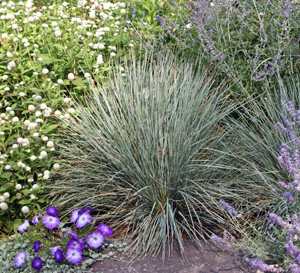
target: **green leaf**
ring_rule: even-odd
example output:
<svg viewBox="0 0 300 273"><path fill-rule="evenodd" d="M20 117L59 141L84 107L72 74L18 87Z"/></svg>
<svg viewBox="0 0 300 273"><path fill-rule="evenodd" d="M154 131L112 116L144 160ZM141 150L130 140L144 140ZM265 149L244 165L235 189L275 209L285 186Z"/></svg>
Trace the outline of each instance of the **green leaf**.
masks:
<svg viewBox="0 0 300 273"><path fill-rule="evenodd" d="M53 124L55 125L51 125L46 128L43 132L45 134L46 134L52 131L58 127L60 125L57 124Z"/></svg>
<svg viewBox="0 0 300 273"><path fill-rule="evenodd" d="M2 174L1 177L1 178L5 178L6 179L10 177L11 176L11 172L6 172ZM2 190L3 185L1 188Z"/></svg>
<svg viewBox="0 0 300 273"><path fill-rule="evenodd" d="M80 78L75 79L77 80L72 81L72 84L75 85L79 86L83 86L83 80Z"/></svg>
<svg viewBox="0 0 300 273"><path fill-rule="evenodd" d="M31 204L31 200L22 200L18 202L19 204L23 205L27 204Z"/></svg>
<svg viewBox="0 0 300 273"><path fill-rule="evenodd" d="M64 50L64 46L60 44L54 44L54 48L55 47L60 50Z"/></svg>

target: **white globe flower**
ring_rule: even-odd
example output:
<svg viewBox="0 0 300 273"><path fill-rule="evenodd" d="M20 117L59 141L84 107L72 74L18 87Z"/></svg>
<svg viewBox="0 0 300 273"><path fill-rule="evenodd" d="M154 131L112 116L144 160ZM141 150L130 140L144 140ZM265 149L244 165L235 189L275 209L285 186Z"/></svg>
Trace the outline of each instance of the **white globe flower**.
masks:
<svg viewBox="0 0 300 273"><path fill-rule="evenodd" d="M68 111L69 112L72 114L76 113L75 112L75 109L73 108L69 108Z"/></svg>
<svg viewBox="0 0 300 273"><path fill-rule="evenodd" d="M117 55L116 54L115 52L111 52L110 55L111 56L113 57Z"/></svg>
<svg viewBox="0 0 300 273"><path fill-rule="evenodd" d="M7 39L8 38L8 34L7 33L3 33L2 35L2 39Z"/></svg>
<svg viewBox="0 0 300 273"><path fill-rule="evenodd" d="M42 112L41 114L41 110L40 112L39 110L35 112L35 116L37 117L41 116Z"/></svg>
<svg viewBox="0 0 300 273"><path fill-rule="evenodd" d="M47 152L46 151L42 151L40 154L40 157L43 158L46 156L47 156Z"/></svg>
<svg viewBox="0 0 300 273"><path fill-rule="evenodd" d="M20 184L16 184L15 188L18 190L21 190L22 189L22 185Z"/></svg>
<svg viewBox="0 0 300 273"><path fill-rule="evenodd" d="M56 117L60 117L61 116L61 112L58 110L56 110L54 114L55 114Z"/></svg>
<svg viewBox="0 0 300 273"><path fill-rule="evenodd" d="M20 92L19 95L21 97L25 97L26 95L26 93L22 92Z"/></svg>
<svg viewBox="0 0 300 273"><path fill-rule="evenodd" d="M63 99L64 103L68 104L70 102L70 98L65 98Z"/></svg>
<svg viewBox="0 0 300 273"><path fill-rule="evenodd" d="M126 12L126 10L125 9L121 9L120 12L121 14L125 14Z"/></svg>
<svg viewBox="0 0 300 273"><path fill-rule="evenodd" d="M104 57L100 54L99 56L98 54L97 60L96 64L97 62L97 65L103 64L104 63L103 58Z"/></svg>
<svg viewBox="0 0 300 273"><path fill-rule="evenodd" d="M12 147L14 149L18 148L18 144L13 144Z"/></svg>
<svg viewBox="0 0 300 273"><path fill-rule="evenodd" d="M63 80L62 79L58 79L57 82L59 84L63 84Z"/></svg>
<svg viewBox="0 0 300 273"><path fill-rule="evenodd" d="M4 202L5 201L5 197L4 196L0 196L0 202Z"/></svg>
<svg viewBox="0 0 300 273"><path fill-rule="evenodd" d="M33 138L34 136L35 138L39 136L39 134L40 133L36 132L33 134Z"/></svg>
<svg viewBox="0 0 300 273"><path fill-rule="evenodd" d="M9 192L5 192L4 194L3 192L3 196L6 200L7 199L10 197L10 193Z"/></svg>
<svg viewBox="0 0 300 273"><path fill-rule="evenodd" d="M49 179L50 176L46 174L42 177L46 180Z"/></svg>
<svg viewBox="0 0 300 273"><path fill-rule="evenodd" d="M34 155L29 158L32 160L36 160L36 155L35 157Z"/></svg>
<svg viewBox="0 0 300 273"><path fill-rule="evenodd" d="M31 130L35 128L36 128L37 124L32 122L31 121L28 127L29 130Z"/></svg>
<svg viewBox="0 0 300 273"><path fill-rule="evenodd" d="M29 208L27 206L23 206L21 209L21 211L25 214L29 213Z"/></svg>
<svg viewBox="0 0 300 273"><path fill-rule="evenodd" d="M11 52L7 52L6 54L8 58L13 58L13 54Z"/></svg>
<svg viewBox="0 0 300 273"><path fill-rule="evenodd" d="M45 67L42 71L43 74L45 75L49 73L49 70L46 68Z"/></svg>
<svg viewBox="0 0 300 273"><path fill-rule="evenodd" d="M24 122L24 126L27 127L29 126L30 122L29 120L25 120Z"/></svg>
<svg viewBox="0 0 300 273"><path fill-rule="evenodd" d="M60 30L56 30L55 32L55 36L58 37L62 35L62 32Z"/></svg>
<svg viewBox="0 0 300 273"><path fill-rule="evenodd" d="M22 162L18 162L17 165L19 167L23 167L24 163Z"/></svg>
<svg viewBox="0 0 300 273"><path fill-rule="evenodd" d="M7 80L8 79L8 75L3 75L2 78L3 80Z"/></svg>
<svg viewBox="0 0 300 273"><path fill-rule="evenodd" d="M32 112L35 111L35 106L33 105L29 105L28 108L28 110Z"/></svg>
<svg viewBox="0 0 300 273"><path fill-rule="evenodd" d="M32 187L33 190L38 189L40 187L36 184L35 183Z"/></svg>
<svg viewBox="0 0 300 273"><path fill-rule="evenodd" d="M42 141L48 141L48 137L46 136L45 135L42 139L44 140Z"/></svg>
<svg viewBox="0 0 300 273"><path fill-rule="evenodd" d="M15 123L17 123L19 120L19 118L17 117L15 117L11 120Z"/></svg>
<svg viewBox="0 0 300 273"><path fill-rule="evenodd" d="M70 114L66 113L64 116L65 119L70 119Z"/></svg>
<svg viewBox="0 0 300 273"><path fill-rule="evenodd" d="M31 183L35 180L32 178L28 178L28 180L27 181Z"/></svg>
<svg viewBox="0 0 300 273"><path fill-rule="evenodd" d="M33 199L37 198L36 197L34 194L30 194L30 198Z"/></svg>
<svg viewBox="0 0 300 273"><path fill-rule="evenodd" d="M53 168L55 171L59 171L60 169L60 165L57 163L56 162L53 166Z"/></svg>
<svg viewBox="0 0 300 273"><path fill-rule="evenodd" d="M24 142L24 139L20 137L18 139L17 137L17 141L20 145L21 144Z"/></svg>
<svg viewBox="0 0 300 273"><path fill-rule="evenodd" d="M47 107L46 103L42 103L40 106L40 109L45 110Z"/></svg>
<svg viewBox="0 0 300 273"><path fill-rule="evenodd" d="M47 143L47 147L50 148L54 147L54 145L53 141L48 141Z"/></svg>
<svg viewBox="0 0 300 273"><path fill-rule="evenodd" d="M10 165L6 165L5 168L6 170L10 170L11 168L11 166Z"/></svg>
<svg viewBox="0 0 300 273"><path fill-rule="evenodd" d="M69 73L68 76L69 81L70 80L74 80L75 76L73 73Z"/></svg>
<svg viewBox="0 0 300 273"><path fill-rule="evenodd" d="M95 10L92 10L91 12L90 10L89 17L92 19L96 18L96 15Z"/></svg>
<svg viewBox="0 0 300 273"><path fill-rule="evenodd" d="M49 170L45 170L44 173L44 175L50 175L50 171Z"/></svg>
<svg viewBox="0 0 300 273"><path fill-rule="evenodd" d="M3 202L1 203L0 204L0 208L3 210L7 210L8 208L8 207L7 203Z"/></svg>
<svg viewBox="0 0 300 273"><path fill-rule="evenodd" d="M31 167L27 166L26 165L26 169L25 167L26 171L31 171Z"/></svg>

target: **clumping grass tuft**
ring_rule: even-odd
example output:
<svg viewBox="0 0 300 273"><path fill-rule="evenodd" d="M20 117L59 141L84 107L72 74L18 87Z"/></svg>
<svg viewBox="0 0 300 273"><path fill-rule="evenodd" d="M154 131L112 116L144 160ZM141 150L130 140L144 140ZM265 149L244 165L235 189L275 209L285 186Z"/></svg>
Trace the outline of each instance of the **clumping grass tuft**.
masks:
<svg viewBox="0 0 300 273"><path fill-rule="evenodd" d="M87 95L86 103L78 102L75 106L76 112L64 134L65 138L61 143L61 155L65 163L60 177L51 186L52 190L50 194L57 208L64 207L66 213L83 205L92 207L102 212L98 218L111 220L109 225L123 230L130 243L130 251L144 255L161 253L164 258L176 241L179 248L183 252L183 239L187 237L194 239L198 244L210 233L210 225L225 220L218 213L220 205L218 201L222 198L234 197L235 193L216 179L216 171L222 167L218 162L223 155L215 150L225 130L219 124L220 120L230 113L234 107L227 98L227 91L222 86L214 87L216 73L212 73L200 65L195 70L189 61L178 63L175 57L168 54L155 56L149 52L143 60L137 60L133 57L127 63L126 76L116 69L112 74L107 85L92 86L93 92Z"/></svg>

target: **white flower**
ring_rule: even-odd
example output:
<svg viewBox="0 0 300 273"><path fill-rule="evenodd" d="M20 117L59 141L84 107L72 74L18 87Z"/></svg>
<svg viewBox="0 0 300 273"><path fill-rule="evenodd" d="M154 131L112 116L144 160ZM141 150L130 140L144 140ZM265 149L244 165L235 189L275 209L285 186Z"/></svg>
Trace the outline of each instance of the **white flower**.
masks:
<svg viewBox="0 0 300 273"><path fill-rule="evenodd" d="M33 135L33 137L38 137L39 135L38 131L37 133L36 131Z"/></svg>
<svg viewBox="0 0 300 273"><path fill-rule="evenodd" d="M45 170L44 173L44 175L50 175L50 171L49 170Z"/></svg>
<svg viewBox="0 0 300 273"><path fill-rule="evenodd" d="M45 110L47 107L46 103L42 103L40 106L40 109Z"/></svg>
<svg viewBox="0 0 300 273"><path fill-rule="evenodd" d="M68 111L69 112L72 114L76 113L75 112L75 109L71 108L69 108Z"/></svg>
<svg viewBox="0 0 300 273"><path fill-rule="evenodd" d="M103 64L104 63L103 58L104 57L100 54L99 56L98 54L97 61L97 65Z"/></svg>
<svg viewBox="0 0 300 273"><path fill-rule="evenodd" d="M16 197L19 201L22 197L22 193L17 193L16 196Z"/></svg>
<svg viewBox="0 0 300 273"><path fill-rule="evenodd" d="M35 111L35 106L33 105L29 105L28 108L28 110L32 112Z"/></svg>
<svg viewBox="0 0 300 273"><path fill-rule="evenodd" d="M44 140L42 141L47 141L48 139L47 135L46 137L45 135L42 139Z"/></svg>
<svg viewBox="0 0 300 273"><path fill-rule="evenodd" d="M30 194L30 198L33 199L37 198L36 197L34 194Z"/></svg>
<svg viewBox="0 0 300 273"><path fill-rule="evenodd" d="M3 202L1 203L0 204L0 208L3 210L7 210L8 208L8 207L7 203Z"/></svg>
<svg viewBox="0 0 300 273"><path fill-rule="evenodd" d="M74 80L75 77L73 73L69 73L68 76L69 81L70 80Z"/></svg>
<svg viewBox="0 0 300 273"><path fill-rule="evenodd" d="M10 170L11 168L11 166L10 165L6 165L5 168L6 170Z"/></svg>
<svg viewBox="0 0 300 273"><path fill-rule="evenodd" d="M55 114L56 117L60 117L61 116L61 112L58 110L56 110L54 114Z"/></svg>
<svg viewBox="0 0 300 273"><path fill-rule="evenodd" d="M25 164L22 162L18 162L17 165L19 167L25 167Z"/></svg>
<svg viewBox="0 0 300 273"><path fill-rule="evenodd" d="M65 119L70 119L70 116L67 112L64 116Z"/></svg>
<svg viewBox="0 0 300 273"><path fill-rule="evenodd" d="M57 163L56 162L53 166L53 168L56 172L57 171L60 169L60 165Z"/></svg>
<svg viewBox="0 0 300 273"><path fill-rule="evenodd" d="M26 165L26 169L25 167L26 171L31 171L31 167L27 166Z"/></svg>
<svg viewBox="0 0 300 273"><path fill-rule="evenodd" d="M56 38L57 37L61 36L62 32L60 30L56 30L55 33Z"/></svg>
<svg viewBox="0 0 300 273"><path fill-rule="evenodd" d="M47 174L46 174L42 177L46 180L49 179L50 176Z"/></svg>
<svg viewBox="0 0 300 273"><path fill-rule="evenodd" d="M25 97L27 95L23 92L20 92L19 95L21 97Z"/></svg>
<svg viewBox="0 0 300 273"><path fill-rule="evenodd" d="M17 144L13 144L12 147L14 149L18 148L18 145Z"/></svg>
<svg viewBox="0 0 300 273"><path fill-rule="evenodd" d="M36 123L30 122L30 123L28 127L29 130L35 129L37 125Z"/></svg>
<svg viewBox="0 0 300 273"><path fill-rule="evenodd" d="M37 117L41 116L42 112L41 114L41 110L40 112L39 110L35 112L35 116Z"/></svg>
<svg viewBox="0 0 300 273"><path fill-rule="evenodd" d="M21 190L22 189L22 185L20 184L16 184L15 188L18 190Z"/></svg>
<svg viewBox="0 0 300 273"><path fill-rule="evenodd" d="M62 79L58 79L57 82L59 84L63 84L63 80Z"/></svg>
<svg viewBox="0 0 300 273"><path fill-rule="evenodd" d="M10 52L7 52L6 54L8 58L12 58L13 56L14 55Z"/></svg>
<svg viewBox="0 0 300 273"><path fill-rule="evenodd" d="M2 35L2 39L7 39L8 38L8 34L7 33L3 33Z"/></svg>
<svg viewBox="0 0 300 273"><path fill-rule="evenodd" d="M7 80L8 79L8 75L3 75L2 78L3 80Z"/></svg>
<svg viewBox="0 0 300 273"><path fill-rule="evenodd" d="M35 183L32 187L33 190L38 189L40 187L36 184Z"/></svg>
<svg viewBox="0 0 300 273"><path fill-rule="evenodd" d="M23 206L21 209L21 211L25 214L29 213L29 208L27 206Z"/></svg>
<svg viewBox="0 0 300 273"><path fill-rule="evenodd" d="M64 103L68 104L70 102L70 98L67 97L63 99Z"/></svg>
<svg viewBox="0 0 300 273"><path fill-rule="evenodd" d="M126 12L126 10L125 9L121 9L120 12L121 14L125 14Z"/></svg>
<svg viewBox="0 0 300 273"><path fill-rule="evenodd" d="M35 180L32 178L28 178L28 180L27 181L31 183L32 182Z"/></svg>
<svg viewBox="0 0 300 273"><path fill-rule="evenodd" d="M117 55L116 54L115 52L111 52L110 55L111 56L113 57Z"/></svg>
<svg viewBox="0 0 300 273"><path fill-rule="evenodd" d="M47 147L50 148L54 147L54 145L53 141L48 141L47 143Z"/></svg>
<svg viewBox="0 0 300 273"><path fill-rule="evenodd" d="M16 63L14 61L10 61L8 64L8 67L12 68L11 69L15 67L16 67Z"/></svg>
<svg viewBox="0 0 300 273"><path fill-rule="evenodd" d="M43 74L45 75L49 73L49 70L46 68L45 67L42 71Z"/></svg>
<svg viewBox="0 0 300 273"><path fill-rule="evenodd" d="M5 197L4 196L0 196L0 202L4 202L5 201Z"/></svg>
<svg viewBox="0 0 300 273"><path fill-rule="evenodd" d="M11 196L10 195L9 192L4 192L6 193L3 193L4 198L7 199Z"/></svg>
<svg viewBox="0 0 300 273"><path fill-rule="evenodd" d="M32 160L36 160L36 156L33 155L29 158Z"/></svg>
<svg viewBox="0 0 300 273"><path fill-rule="evenodd" d="M46 155L47 157L47 152L46 151L42 151L40 154L40 157L41 159L45 157Z"/></svg>
<svg viewBox="0 0 300 273"><path fill-rule="evenodd" d="M24 122L24 126L27 127L29 126L30 122L29 120L25 120Z"/></svg>
<svg viewBox="0 0 300 273"><path fill-rule="evenodd" d="M55 27L59 24L55 21L53 21L51 25L54 27Z"/></svg>
<svg viewBox="0 0 300 273"><path fill-rule="evenodd" d="M18 139L17 137L17 141L20 145L21 144L24 142L24 139L20 137Z"/></svg>
<svg viewBox="0 0 300 273"><path fill-rule="evenodd" d="M17 117L13 117L12 121L15 123L17 123L19 120L19 118Z"/></svg>

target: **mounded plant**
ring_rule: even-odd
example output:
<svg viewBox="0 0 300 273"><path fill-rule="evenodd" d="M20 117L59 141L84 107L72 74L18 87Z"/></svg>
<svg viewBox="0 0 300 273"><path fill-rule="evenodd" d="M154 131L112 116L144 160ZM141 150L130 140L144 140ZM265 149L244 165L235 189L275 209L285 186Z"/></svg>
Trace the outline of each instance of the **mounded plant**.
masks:
<svg viewBox="0 0 300 273"><path fill-rule="evenodd" d="M169 53L156 55L149 53L142 60L131 57L126 66L126 77L116 70L111 73L108 85L92 86L93 93L88 94L85 104L78 101L74 106L77 114L72 117L60 145L61 156L64 167L60 177L50 185L51 189L49 196L58 208L64 207L66 212L76 209L79 205L92 206L101 212L100 219L110 219L110 226L117 229L121 227L130 243L132 252L143 254L158 254L160 250L164 256L174 240L178 242L179 249L183 251L183 239L189 237L200 243L210 232L210 225L218 221L223 223L223 216L218 214L220 197L225 198L236 196L233 189L228 188L216 178L217 168L222 166L217 162L224 155L216 150L224 131L218 122L232 111L233 105L229 103L226 89L213 87L216 74L200 64L196 68L188 61L179 62Z"/></svg>

